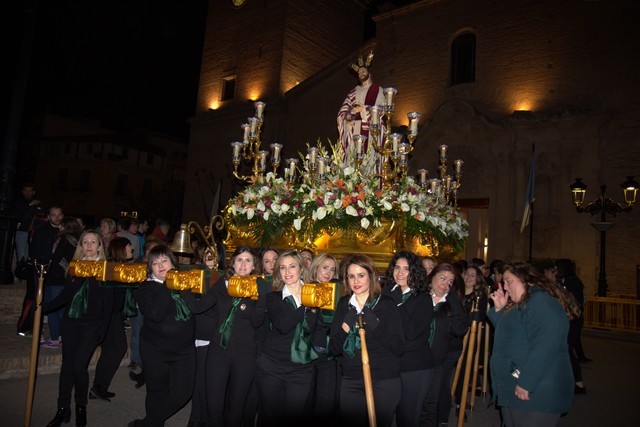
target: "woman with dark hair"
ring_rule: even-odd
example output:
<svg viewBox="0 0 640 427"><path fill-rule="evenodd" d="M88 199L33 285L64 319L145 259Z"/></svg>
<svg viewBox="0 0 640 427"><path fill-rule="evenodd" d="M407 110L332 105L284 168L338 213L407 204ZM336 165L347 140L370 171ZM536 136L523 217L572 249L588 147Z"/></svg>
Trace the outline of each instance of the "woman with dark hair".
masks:
<svg viewBox="0 0 640 427"><path fill-rule="evenodd" d="M221 426L238 426L242 425L243 408L255 374L258 349L256 331L264 322L266 317L265 294L261 294L257 303L249 298L231 297L228 292L228 281L233 276L245 277L256 273L258 269L258 259L252 249L246 246L239 246L233 254L224 275L214 286L212 290L218 301L214 309L204 314L204 318L209 317L209 349L206 356L206 381L209 422Z"/></svg>
<svg viewBox="0 0 640 427"><path fill-rule="evenodd" d="M104 340L100 343L101 351L96 367L93 385L89 394L89 399L96 399L108 402L116 395L108 391L111 382L127 349L127 341L122 314L128 289L118 287L113 289L114 297L110 322L105 334ZM133 248L129 240L123 237L117 237L112 239L107 249L107 260L114 262L131 262L133 258Z"/></svg>
<svg viewBox="0 0 640 427"><path fill-rule="evenodd" d="M427 274L423 264L417 255L411 252L403 251L396 253L389 264L386 275L386 284L383 290L383 294L390 296L397 305L402 321L404 336L404 350L401 358L400 373L402 389L400 401L396 410L396 424L400 427L418 425L423 402L430 385L434 366L432 353L428 345L430 326L433 316L433 303L428 290Z"/></svg>
<svg viewBox="0 0 640 427"><path fill-rule="evenodd" d="M586 388L583 381L580 363L587 363L592 360L587 358L584 352L581 341L581 333L584 322L584 318L583 314L585 301L584 292L584 286L581 280L577 277L574 264L570 259L560 259L556 261L556 279L562 287L570 293L574 298L580 310L580 314L570 321L568 337L569 354L575 381L575 394L586 394Z"/></svg>
<svg viewBox="0 0 640 427"><path fill-rule="evenodd" d="M139 308L145 316L140 335L140 351L143 364L147 392L145 401L146 417L142 420L136 420L129 423L129 427L144 426L163 426L164 422L187 403L193 391L196 364L195 341L195 321L192 314L207 311L216 301L212 292L205 293L198 301L190 291L173 291L167 288L165 282L168 272L177 266L175 257L168 247L162 245L154 247L149 253L147 267L148 279L135 291Z"/></svg>
<svg viewBox="0 0 640 427"><path fill-rule="evenodd" d="M402 319L393 299L382 293L374 263L368 256L360 254L350 255L345 265L346 279L349 294L341 298L337 306L332 325L329 345L331 354L338 357L342 370L340 389L340 414L342 424L356 426L368 426L368 418L362 364L361 343L356 325L360 316L364 323L370 365L377 423L382 427L391 425L400 399L402 387L400 378L401 358L404 333L402 327Z"/></svg>
<svg viewBox="0 0 640 427"><path fill-rule="evenodd" d="M260 264L258 270L262 273L269 276L273 275L274 268L278 258L280 254L279 250L273 247L265 247L260 250L260 254L259 256L260 260Z"/></svg>
<svg viewBox="0 0 640 427"><path fill-rule="evenodd" d="M65 305L64 314L61 325L61 331L64 342L62 349L62 363L60 375L57 413L46 427L58 427L63 423L68 423L71 415L70 407L72 391L75 387L76 419L76 426L87 426L87 414L86 410L89 380L88 365L96 347L104 336L110 320L113 302L113 289L100 286L95 278L67 277L63 291L56 299L46 304L42 309L45 314ZM104 261L105 257L100 235L88 230L80 236L78 245L73 256L73 260Z"/></svg>
<svg viewBox="0 0 640 427"><path fill-rule="evenodd" d="M78 239L82 231L78 222L72 217L64 217L61 222L59 235L53 245L53 252L50 264L44 279L44 292L45 302L54 301L63 290L65 284L69 263L72 259L78 243ZM59 348L60 344L60 326L65 309L61 308L47 314L50 339L43 343L41 347L52 348Z"/></svg>
<svg viewBox="0 0 640 427"><path fill-rule="evenodd" d="M578 315L579 310L575 302L565 290L549 282L533 267L526 263L508 263L503 266L503 283L491 295L494 305L487 315L495 326L494 345L491 360L492 387L497 403L501 407L503 422L506 427L517 426L556 426L561 414L567 412L571 406L574 384L568 352L567 339L569 319Z"/></svg>
<svg viewBox="0 0 640 427"><path fill-rule="evenodd" d="M313 388L313 361L319 357L315 348L326 346L326 336L319 308L307 308L302 305L302 287L305 281L306 273L302 257L295 251L286 251L280 255L276 264L273 277L273 292L269 292L266 297L267 312L271 326L259 357L256 378L259 397L259 417L261 425L273 426L290 425L304 418L309 407Z"/></svg>
<svg viewBox="0 0 640 427"><path fill-rule="evenodd" d="M439 401L440 390L443 379L445 358L448 352L451 336L462 338L468 330L468 321L461 303L460 291L463 283L462 278L453 265L445 263L441 263L434 268L429 276L429 288L433 304L433 319L431 323L428 342L431 349L434 361L433 377L424 402L421 414L421 425L431 425L435 426L439 418Z"/></svg>

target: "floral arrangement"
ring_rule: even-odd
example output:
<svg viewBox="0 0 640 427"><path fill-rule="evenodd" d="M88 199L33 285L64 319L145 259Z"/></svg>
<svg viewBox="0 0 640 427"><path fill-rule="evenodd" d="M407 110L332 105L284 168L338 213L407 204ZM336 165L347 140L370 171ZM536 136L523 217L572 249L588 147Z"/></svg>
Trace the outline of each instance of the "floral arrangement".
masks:
<svg viewBox="0 0 640 427"><path fill-rule="evenodd" d="M270 173L248 186L229 201L226 219L231 227L247 230L260 245L269 245L279 236L293 233L301 241L320 234L325 231L352 230L362 233L372 233L386 220L403 221L405 235L422 237L431 236L441 243L450 245L457 251L462 249L468 236L468 225L455 208L420 188L413 178L407 177L388 188L382 188L377 174L376 155L375 150L368 150L357 169L355 165L355 153L351 150L344 152L340 143L334 144L328 143L331 150L329 171L320 179L312 176L303 155L300 170L301 182L291 183ZM318 143L320 156L327 156L327 150Z"/></svg>

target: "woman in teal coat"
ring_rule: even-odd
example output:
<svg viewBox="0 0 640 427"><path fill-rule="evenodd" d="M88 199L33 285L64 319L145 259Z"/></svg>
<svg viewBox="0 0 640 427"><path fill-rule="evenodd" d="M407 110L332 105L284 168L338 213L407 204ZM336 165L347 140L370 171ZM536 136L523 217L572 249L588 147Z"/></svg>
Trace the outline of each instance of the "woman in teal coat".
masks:
<svg viewBox="0 0 640 427"><path fill-rule="evenodd" d="M573 299L562 289L549 282L530 265L525 263L504 264L504 284L490 295L495 304L488 315L495 328L494 346L490 364L494 397L501 408L504 426L556 426L561 415L569 410L572 401L574 382L567 347L569 320L578 314L578 308Z"/></svg>

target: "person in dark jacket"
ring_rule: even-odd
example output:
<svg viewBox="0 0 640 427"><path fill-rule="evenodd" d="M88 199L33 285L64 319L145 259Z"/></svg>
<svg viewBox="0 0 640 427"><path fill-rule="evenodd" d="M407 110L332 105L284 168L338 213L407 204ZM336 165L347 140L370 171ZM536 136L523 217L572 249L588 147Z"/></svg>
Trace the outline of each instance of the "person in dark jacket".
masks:
<svg viewBox="0 0 640 427"><path fill-rule="evenodd" d="M120 287L114 288L114 303L112 308L111 317L104 339L100 344L101 352L96 367L94 382L89 394L89 399L98 399L109 403L111 398L115 397L114 393L108 391L111 382L127 350L127 341L123 319L123 312L126 294L133 290ZM133 247L128 239L120 237L112 239L107 249L107 260L113 262L131 262L133 258Z"/></svg>
<svg viewBox="0 0 640 427"><path fill-rule="evenodd" d="M320 310L316 308L307 308L302 305L302 289L306 272L303 259L296 251L285 251L278 259L274 270L273 281L273 292L269 292L266 297L267 313L271 326L259 357L256 375L256 382L259 398L259 421L261 425L270 426L290 425L303 419L310 406L313 387L313 362L318 356L315 347L326 346L326 335Z"/></svg>
<svg viewBox="0 0 640 427"><path fill-rule="evenodd" d="M62 292L56 299L44 305L43 310L45 314L53 311L62 306L66 306L61 326L62 337L64 344L62 348L62 364L60 374L58 401L58 409L54 418L48 423L47 427L58 427L63 423L69 422L70 416L71 393L75 387L76 426L87 426L87 413L86 409L89 379L88 365L96 347L104 336L109 324L113 303L113 289L101 286L94 278L69 277ZM105 260L101 237L96 232L84 232L81 236L73 259L93 261Z"/></svg>
<svg viewBox="0 0 640 427"><path fill-rule="evenodd" d="M76 219L71 217L67 217L62 220L60 227L60 233L53 245L53 252L50 264L44 279L44 295L45 303L54 300L63 291L67 276L67 271L69 267L69 263L73 258L82 229ZM48 313L48 326L50 335L50 339L41 344L42 347L53 348L58 348L60 345L60 326L64 312L64 308Z"/></svg>
<svg viewBox="0 0 640 427"><path fill-rule="evenodd" d="M567 336L569 328L569 318L578 315L579 308L565 290L551 283L539 274L535 268L526 263L508 263L503 266L503 284L490 295L495 305L488 311L488 317L495 326L495 338L490 364L494 397L501 408L503 422L506 427L519 426L556 426L561 414L570 410L574 389L574 382L568 352Z"/></svg>
<svg viewBox="0 0 640 427"><path fill-rule="evenodd" d="M257 302L247 298L231 297L228 292L228 280L233 276L244 277L255 273L259 267L257 257L251 248L241 245L234 252L224 275L213 287L212 292L216 295L217 303L213 309L203 315L212 317L208 337L210 341L205 368L209 421L215 425L224 426L241 426L244 404L254 379L258 349L256 330L261 327L266 318L266 292L262 294Z"/></svg>
<svg viewBox="0 0 640 427"><path fill-rule="evenodd" d="M430 325L429 342L434 360L434 374L422 408L420 426L437 426L438 414L438 406L441 384L443 380L444 364L446 356L449 351L450 339L452 335L459 338L464 336L468 330L468 321L461 303L460 292L462 285L462 278L453 265L445 263L441 263L434 268L429 276L430 290L433 303L434 316Z"/></svg>
<svg viewBox="0 0 640 427"><path fill-rule="evenodd" d="M404 347L401 359L400 373L402 387L401 398L396 411L396 424L400 427L406 426L411 427L418 425L422 406L432 378L434 365L432 353L428 342L431 322L433 318L433 303L428 290L428 281L425 268L418 256L411 252L403 251L396 253L389 264L386 276L386 283L382 293L392 297L397 306L401 316L404 335Z"/></svg>
<svg viewBox="0 0 640 427"><path fill-rule="evenodd" d="M403 349L404 334L401 315L392 297L382 294L374 264L368 256L360 254L350 255L345 265L346 281L350 293L340 299L333 319L329 344L331 354L338 357L342 370L340 389L340 418L344 425L357 426L369 426L363 372L362 345L356 324L364 323L365 335L368 350L377 424L382 427L391 425L400 399L402 386L400 377L401 357Z"/></svg>
<svg viewBox="0 0 640 427"><path fill-rule="evenodd" d="M145 316L140 336L140 351L144 368L144 376L147 392L145 402L146 418L132 421L128 426L159 427L169 418L187 403L192 394L194 384L196 364L195 333L195 321L192 313L199 313L210 309L217 301L210 291L197 301L190 291L173 291L167 288L164 282L169 271L177 265L175 257L168 247L162 245L154 247L150 252L147 267L148 279L140 285L135 294L139 308Z"/></svg>

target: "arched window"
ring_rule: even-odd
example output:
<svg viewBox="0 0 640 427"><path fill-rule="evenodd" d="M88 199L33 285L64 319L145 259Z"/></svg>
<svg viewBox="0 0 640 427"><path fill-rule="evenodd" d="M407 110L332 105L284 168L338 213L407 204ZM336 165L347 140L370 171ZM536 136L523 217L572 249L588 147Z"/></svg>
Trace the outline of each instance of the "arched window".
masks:
<svg viewBox="0 0 640 427"><path fill-rule="evenodd" d="M475 80L475 56L476 36L472 33L464 33L455 38L451 45L451 74L450 79L451 85L474 82Z"/></svg>

